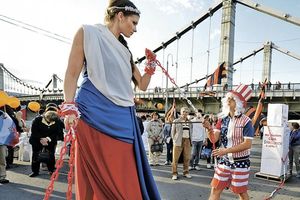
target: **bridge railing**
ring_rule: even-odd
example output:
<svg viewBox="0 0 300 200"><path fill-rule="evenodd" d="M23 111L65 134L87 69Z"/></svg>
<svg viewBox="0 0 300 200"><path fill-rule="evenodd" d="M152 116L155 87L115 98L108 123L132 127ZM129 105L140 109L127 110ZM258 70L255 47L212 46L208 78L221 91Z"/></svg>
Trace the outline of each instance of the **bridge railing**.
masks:
<svg viewBox="0 0 300 200"><path fill-rule="evenodd" d="M213 87L209 88L205 91L203 86L189 87L185 87L180 89L190 98L200 98L212 96L217 98L221 98L225 96L235 85L231 87L226 87L219 85L214 85ZM282 84L273 84L266 87L266 96L271 98L276 97L294 97L292 98L300 97L300 83L286 83ZM151 88L146 91L135 91L135 98L151 99L156 98L162 98L162 99L166 98L166 88L154 87L156 88ZM47 100L54 100L63 99L62 90L58 90L52 93L48 92L44 93L42 99ZM39 100L41 95L37 94L38 95L19 95L21 96L15 95L23 101ZM168 88L168 98L181 98L181 94L177 89L173 88ZM253 97L258 97L260 93L260 89L259 84L250 84L250 86L253 90Z"/></svg>
<svg viewBox="0 0 300 200"><path fill-rule="evenodd" d="M188 87L184 87L180 89L189 97L194 97L201 98L205 96L224 97L228 91L238 85L229 86L215 85L208 88L204 89L204 86ZM266 96L271 98L276 96L281 97L283 96L288 97L300 97L300 83L273 83L266 85ZM151 88L146 91L135 91L135 98L150 98L148 99L157 98L166 98L166 88L154 87L156 88ZM253 91L253 97L258 97L260 93L261 84L250 84L250 86ZM169 97L176 97L176 98L181 96L179 91L175 88L168 88L167 92Z"/></svg>

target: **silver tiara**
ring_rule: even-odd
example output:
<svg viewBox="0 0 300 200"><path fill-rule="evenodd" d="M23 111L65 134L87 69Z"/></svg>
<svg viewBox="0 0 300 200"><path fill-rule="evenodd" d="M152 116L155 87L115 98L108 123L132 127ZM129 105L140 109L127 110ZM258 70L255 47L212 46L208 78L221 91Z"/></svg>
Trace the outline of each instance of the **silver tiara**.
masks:
<svg viewBox="0 0 300 200"><path fill-rule="evenodd" d="M121 9L127 11L133 12L139 14L141 14L141 12L137 9L130 6L120 7L114 6L107 9L111 10L116 9Z"/></svg>

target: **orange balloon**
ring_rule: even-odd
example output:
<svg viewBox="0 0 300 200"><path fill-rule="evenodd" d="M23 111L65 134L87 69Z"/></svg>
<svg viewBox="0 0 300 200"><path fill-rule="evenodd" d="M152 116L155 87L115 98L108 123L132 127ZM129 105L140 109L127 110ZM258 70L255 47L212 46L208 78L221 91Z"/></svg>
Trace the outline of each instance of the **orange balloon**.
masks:
<svg viewBox="0 0 300 200"><path fill-rule="evenodd" d="M164 108L163 104L162 103L158 103L157 106L158 109L161 110Z"/></svg>
<svg viewBox="0 0 300 200"><path fill-rule="evenodd" d="M8 98L8 96L6 92L1 90L0 91L0 107L4 107L2 106L6 105Z"/></svg>
<svg viewBox="0 0 300 200"><path fill-rule="evenodd" d="M29 102L28 107L31 111L36 112L38 112L40 109L40 104L38 102L32 101L33 102Z"/></svg>
<svg viewBox="0 0 300 200"><path fill-rule="evenodd" d="M9 105L11 108L15 108L14 109L19 107L20 105L20 100L18 98L14 97L10 96L12 97L8 97L7 99L7 103L5 104Z"/></svg>
<svg viewBox="0 0 300 200"><path fill-rule="evenodd" d="M1 90L0 91L0 98L6 98L4 99L8 98L8 96L6 92Z"/></svg>
<svg viewBox="0 0 300 200"><path fill-rule="evenodd" d="M0 107L2 107L6 105L6 99L4 98L0 98Z"/></svg>

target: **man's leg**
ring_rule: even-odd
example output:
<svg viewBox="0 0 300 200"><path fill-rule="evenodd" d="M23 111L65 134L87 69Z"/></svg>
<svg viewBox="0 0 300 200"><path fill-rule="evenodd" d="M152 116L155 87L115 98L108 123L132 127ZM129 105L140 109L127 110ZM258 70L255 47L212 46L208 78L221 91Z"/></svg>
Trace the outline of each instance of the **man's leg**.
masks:
<svg viewBox="0 0 300 200"><path fill-rule="evenodd" d="M240 199L244 200L245 199L249 199L247 192L248 188L249 179L250 169L250 161L249 159L245 159L247 160L235 161L234 163L236 167L233 169L232 170L232 174L231 185L230 187L231 191L238 195L239 195Z"/></svg>
<svg viewBox="0 0 300 200"><path fill-rule="evenodd" d="M212 188L211 191L210 195L209 200L219 200L220 198L220 196L223 190L221 189Z"/></svg>
<svg viewBox="0 0 300 200"><path fill-rule="evenodd" d="M149 152L149 163L150 165L154 165L155 163L154 164L155 160L154 162L154 156L152 152L151 151L151 147L154 143L153 139L149 138L148 138Z"/></svg>
<svg viewBox="0 0 300 200"><path fill-rule="evenodd" d="M299 162L300 150L300 146L297 146L293 147L293 157L296 168L296 172L297 172L296 176L300 178L300 166Z"/></svg>
<svg viewBox="0 0 300 200"><path fill-rule="evenodd" d="M167 156L166 161L168 162L172 162L172 155L173 143L171 140L169 144L167 144L167 154L166 152Z"/></svg>
<svg viewBox="0 0 300 200"><path fill-rule="evenodd" d="M192 148L191 153L192 151L190 162L190 167L194 168L195 166L195 160L197 152L197 142L196 141L192 141Z"/></svg>
<svg viewBox="0 0 300 200"><path fill-rule="evenodd" d="M242 193L238 194L239 195L239 199L242 200L249 200L249 196L247 192Z"/></svg>
<svg viewBox="0 0 300 200"><path fill-rule="evenodd" d="M196 152L195 161L195 165L198 166L199 165L200 155L203 143L203 141L198 141L196 147Z"/></svg>
<svg viewBox="0 0 300 200"><path fill-rule="evenodd" d="M293 149L291 148L289 148L288 156L289 158L289 171L290 175L292 175L293 165Z"/></svg>
<svg viewBox="0 0 300 200"><path fill-rule="evenodd" d="M5 179L6 177L6 158L7 150L5 145L0 145L0 180Z"/></svg>
<svg viewBox="0 0 300 200"><path fill-rule="evenodd" d="M177 171L177 167L179 158L182 151L182 147L180 146L175 146L174 144L173 149L173 154L172 169L172 175L176 175L178 174Z"/></svg>
<svg viewBox="0 0 300 200"><path fill-rule="evenodd" d="M183 175L189 174L189 167L191 152L191 148L190 139L188 138L184 138L181 140L183 140L182 144L183 148Z"/></svg>

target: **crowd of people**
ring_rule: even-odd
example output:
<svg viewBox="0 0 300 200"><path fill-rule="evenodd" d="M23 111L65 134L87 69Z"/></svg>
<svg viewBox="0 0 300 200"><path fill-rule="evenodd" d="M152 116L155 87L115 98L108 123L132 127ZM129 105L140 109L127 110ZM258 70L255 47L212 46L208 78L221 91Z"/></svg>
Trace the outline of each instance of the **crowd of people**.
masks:
<svg viewBox="0 0 300 200"><path fill-rule="evenodd" d="M39 175L39 170L42 163L46 165L50 175L54 172L55 168L55 152L58 139L59 140L64 140L64 125L63 120L59 118L58 113L58 106L54 103L50 103L46 105L45 110L40 110L40 112L28 123L25 122L22 111L20 111L20 107L13 109L7 105L1 107L1 137L11 130L15 131L15 138L14 138L17 142L13 143L0 144L0 183L4 184L10 182L6 177L6 170L11 168L14 162L15 152L20 149L20 142L18 143L18 139L21 134L25 133L26 137L28 137L29 141L32 151L31 165L32 173L29 174L29 177L34 177ZM48 156L42 160L40 154L42 151L47 153ZM0 143L5 143L2 139Z"/></svg>
<svg viewBox="0 0 300 200"><path fill-rule="evenodd" d="M152 113L151 116L155 115L154 118L149 115L142 115L144 130L142 136L145 148L149 153L149 162L151 166L163 165L172 165L170 171L172 180L177 180L179 177L177 167L179 162L183 163L183 177L188 178L192 178L189 170L201 170L201 166L205 166L210 169L215 163L215 174L211 183L212 188L211 195L211 199L219 199L222 192L225 188L229 188L242 199L249 199L247 188L251 162L250 161L250 151L254 134L254 130L250 118L244 115L245 107L245 103L251 97L250 87L245 85L241 85L228 93L222 101L222 112L217 115L207 114L203 114L203 111L199 109L194 115L189 115L189 109L185 107L180 108L180 113L178 118L174 118L174 115L158 118L156 112ZM300 177L299 164L300 131L298 122L291 123L289 161L290 173L292 176L293 163L296 167L296 177ZM166 151L165 158L159 159L166 161L163 163L158 163L158 157L162 152L152 152L153 138L154 134L147 132L151 129L156 130L155 137L165 139L156 141L166 145ZM267 125L267 118L265 117L260 121L261 131L261 140L263 137L263 127ZM243 175L243 179L234 178L237 174ZM200 163L201 158L206 160L206 163ZM153 153L157 156L153 162ZM240 91L249 91L249 93L243 92L241 96Z"/></svg>

